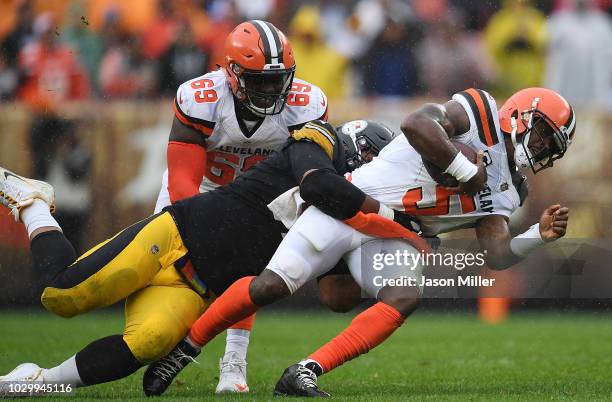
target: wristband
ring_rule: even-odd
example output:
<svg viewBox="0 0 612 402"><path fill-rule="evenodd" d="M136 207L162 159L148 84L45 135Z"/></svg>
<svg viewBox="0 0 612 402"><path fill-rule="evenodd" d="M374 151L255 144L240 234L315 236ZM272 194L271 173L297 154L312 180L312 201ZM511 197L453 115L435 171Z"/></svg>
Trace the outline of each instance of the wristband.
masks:
<svg viewBox="0 0 612 402"><path fill-rule="evenodd" d="M531 252L545 243L541 237L540 230L540 226L538 222L530 227L527 231L511 239L510 244L511 251L516 255L520 257L525 257Z"/></svg>
<svg viewBox="0 0 612 402"><path fill-rule="evenodd" d="M458 152L453 160L446 169L445 172L451 175L456 178L460 182L466 182L478 173L478 169L476 165L468 160L461 152Z"/></svg>
<svg viewBox="0 0 612 402"><path fill-rule="evenodd" d="M394 210L382 203L379 203L379 208L378 215L379 215L390 220L394 220L395 215Z"/></svg>

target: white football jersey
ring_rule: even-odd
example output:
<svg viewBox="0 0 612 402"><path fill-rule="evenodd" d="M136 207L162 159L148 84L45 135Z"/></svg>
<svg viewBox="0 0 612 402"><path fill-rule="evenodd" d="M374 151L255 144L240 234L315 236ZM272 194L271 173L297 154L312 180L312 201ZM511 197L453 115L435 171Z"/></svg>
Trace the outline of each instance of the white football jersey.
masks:
<svg viewBox="0 0 612 402"><path fill-rule="evenodd" d="M470 128L466 133L452 138L468 145L477 151L484 150L487 169L487 188L473 196L453 194L434 181L425 168L420 154L414 149L403 135L397 137L385 147L373 161L364 165L352 173L351 181L368 195L396 210L403 211L418 218L423 232L427 237L458 229L474 227L479 218L492 214L497 214L509 217L519 205L519 196L512 182L503 135L500 131L496 103L489 94L482 90L470 89L454 95L452 99L460 103L467 112L470 122Z"/></svg>
<svg viewBox="0 0 612 402"><path fill-rule="evenodd" d="M283 145L289 136L289 132L300 127L306 122L317 119L327 119L327 98L318 87L302 80L295 78L284 109L280 114L265 117L259 125L249 130L242 121L236 117L234 99L225 74L222 70L217 70L185 82L178 88L174 106L176 117L183 123L200 131L206 138L207 161L205 175L200 187L201 192L208 191L230 182ZM252 135L247 136L250 130Z"/></svg>

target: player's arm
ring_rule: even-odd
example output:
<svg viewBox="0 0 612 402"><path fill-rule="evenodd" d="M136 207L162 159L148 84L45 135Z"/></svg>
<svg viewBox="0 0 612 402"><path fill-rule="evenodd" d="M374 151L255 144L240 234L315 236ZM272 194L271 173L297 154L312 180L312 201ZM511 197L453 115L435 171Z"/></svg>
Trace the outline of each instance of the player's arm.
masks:
<svg viewBox="0 0 612 402"><path fill-rule="evenodd" d="M167 153L168 173L168 188L170 199L172 203L179 200L193 196L199 193L199 187L205 171L206 159L205 138L199 130L183 124L175 115L170 133Z"/></svg>
<svg viewBox="0 0 612 402"><path fill-rule="evenodd" d="M367 213L377 213L380 207L378 201L369 197L358 188L337 173L330 157L322 147L316 143L308 140L300 140L292 144L288 150L291 167L300 187L300 194L307 203L315 206L325 213L337 219L342 220L348 219L360 211Z"/></svg>
<svg viewBox="0 0 612 402"><path fill-rule="evenodd" d="M491 215L479 220L476 227L476 234L482 250L486 250L486 261L489 268L497 270L505 269L515 264L524 258L532 251L546 243L557 240L565 235L569 216L569 209L556 204L551 206L544 211L538 223L532 226L525 232L513 238L510 233L508 226L507 218L500 215Z"/></svg>
<svg viewBox="0 0 612 402"><path fill-rule="evenodd" d="M361 190L343 177L338 174L331 160L333 151L327 143L318 140L302 139L291 144L288 150L289 158L294 176L298 181L302 198L308 203L318 208L323 212L335 218L343 221L357 230L369 235L387 238L403 238L416 242L419 249L428 249L427 245L412 229L412 219L407 215L393 210L367 195Z"/></svg>
<svg viewBox="0 0 612 402"><path fill-rule="evenodd" d="M406 117L403 121L400 128L409 142L424 159L434 164L456 178L460 184L459 190L473 195L485 188L487 176L482 153L480 153L476 164L471 162L457 150L455 146L451 143L450 138L467 132L470 126L468 115L460 104L455 101L448 101L444 105L429 103L424 105Z"/></svg>

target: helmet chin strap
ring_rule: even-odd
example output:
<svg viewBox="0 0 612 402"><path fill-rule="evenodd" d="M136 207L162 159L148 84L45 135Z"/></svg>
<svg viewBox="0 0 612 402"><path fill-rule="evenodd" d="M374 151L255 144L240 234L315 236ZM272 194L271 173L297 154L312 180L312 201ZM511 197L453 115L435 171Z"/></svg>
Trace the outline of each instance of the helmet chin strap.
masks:
<svg viewBox="0 0 612 402"><path fill-rule="evenodd" d="M515 117L511 117L511 125L512 129L511 136L512 143L514 147L514 159L516 167L522 172L528 171L531 167L529 161L530 151L525 147L524 142L528 142L530 135L530 131L527 131L523 139L519 144L516 137L517 134L518 124Z"/></svg>
<svg viewBox="0 0 612 402"><path fill-rule="evenodd" d="M527 129L519 144L517 140L518 123L516 117L511 117L511 128L512 126L511 138L514 148L514 160L517 167L521 172L524 172L532 169L530 161L532 157L531 152L527 146L529 142L532 128L534 111L535 111L540 100L540 98L535 98L532 103L532 108L527 126Z"/></svg>

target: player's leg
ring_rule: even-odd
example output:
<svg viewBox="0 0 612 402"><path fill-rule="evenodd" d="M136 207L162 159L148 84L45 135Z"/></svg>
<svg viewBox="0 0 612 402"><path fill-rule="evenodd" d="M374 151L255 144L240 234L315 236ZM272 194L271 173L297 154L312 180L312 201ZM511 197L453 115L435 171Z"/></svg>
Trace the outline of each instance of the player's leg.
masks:
<svg viewBox="0 0 612 402"><path fill-rule="evenodd" d="M248 392L249 390L246 379L246 356L248 350L250 335L255 317L255 314L235 324L227 330L226 345L224 356L220 360L220 366L219 381L216 389L216 393L236 392ZM166 169L162 177L162 183L156 203L154 213L160 213L164 207L171 205L170 195L168 189L168 169Z"/></svg>
<svg viewBox="0 0 612 402"><path fill-rule="evenodd" d="M12 371L4 376L0 376L0 396L10 396L10 389L5 384L20 382L69 384L78 387L90 385L122 378L131 374L141 367L141 363L137 361L120 335L113 335L96 340L57 366L48 369L42 368L33 363L24 363L19 365Z"/></svg>
<svg viewBox="0 0 612 402"><path fill-rule="evenodd" d="M18 175L4 168L0 167L0 204L8 208L10 212L18 222L22 222L26 228L29 238L31 239L41 232L48 231L61 231L59 225L51 215L50 211L54 211L55 194L52 186L45 182L27 178Z"/></svg>
<svg viewBox="0 0 612 402"><path fill-rule="evenodd" d="M309 280L316 278L333 267L345 252L358 246L362 235L346 225L311 207L298 220L282 241L265 270L257 277L245 277L235 282L226 290L194 324L185 342L198 347L202 347L228 327L253 314L262 306L292 293ZM164 386L159 388L158 394L162 394L173 379L164 378L156 382ZM157 362L149 366L148 371L155 370ZM176 376L180 370L177 370L172 376Z"/></svg>
<svg viewBox="0 0 612 402"><path fill-rule="evenodd" d="M362 302L362 290L351 275L345 260L341 259L335 267L318 278L319 298L330 310L341 313L348 312Z"/></svg>
<svg viewBox="0 0 612 402"><path fill-rule="evenodd" d="M59 365L49 369L43 369L33 364L21 365L2 380L9 381L22 380L29 375L42 382L53 382L83 386L88 386L116 380L128 376L143 366L168 354L179 341L185 336L192 324L205 309L208 303L187 285L173 268L158 272L151 285L129 296L126 301L125 312L126 325L123 335L114 335L96 340Z"/></svg>
<svg viewBox="0 0 612 402"><path fill-rule="evenodd" d="M261 307L293 293L309 280L313 279L331 269L346 251L356 247L359 243L360 235L351 228L316 209L311 207L300 218L284 238L271 259L266 269L258 277L248 277L238 280L219 297L208 312L195 324L190 333L193 341L202 346L209 342L218 332L219 328L226 327L252 314Z"/></svg>
<svg viewBox="0 0 612 402"><path fill-rule="evenodd" d="M9 208L16 219L25 225L32 242L32 251L36 267L51 281L58 273L76 259L76 254L70 242L64 237L60 227L51 215L50 210L53 204L54 196L52 187L45 183L21 177L0 167L0 202ZM33 363L23 363L6 375L0 377L0 382L26 381L37 382L61 382L76 385L83 384L76 365L76 356L74 355L53 369L44 369ZM79 353L86 354L99 345L107 342L109 338L105 338L90 345ZM122 355L124 350L105 347L105 353L110 353L115 356ZM5 395L8 389L0 386L0 395Z"/></svg>
<svg viewBox="0 0 612 402"><path fill-rule="evenodd" d="M248 291L257 307L268 304L285 297L294 292L306 282L318 275L318 270L327 271L342 254L339 250L335 256L329 251L346 249L346 245L342 246L341 243L350 243L353 239L352 232L344 230L345 235L333 236L338 228L343 228L343 224L311 207L312 212L306 211L304 219L297 223L287 235L272 258L266 270L252 282ZM221 372L216 392L247 392L245 371L246 367L246 353L249 331L240 328L241 325L252 326L252 322L248 316L231 327L228 331L226 347L226 354L221 362ZM322 227L329 227L325 239L320 232ZM233 347L239 352L232 352Z"/></svg>
<svg viewBox="0 0 612 402"><path fill-rule="evenodd" d="M372 268L375 255L393 254L398 251L417 256L418 251L404 241L376 239L367 241L358 249L352 251L346 256L352 275L363 290L366 296L377 298L377 303L356 316L348 327L336 337L299 363L286 369L275 387L275 395L316 396L325 392L319 390L316 383L317 377L332 370L336 367L367 352L383 342L392 334L417 307L421 292L420 286L421 266L412 259L408 266L402 263L384 266L383 270L377 271ZM396 280L401 278L406 286L389 286L385 280Z"/></svg>
<svg viewBox="0 0 612 402"><path fill-rule="evenodd" d="M169 272L177 275L172 263L186 253L173 220L167 212L134 225L113 238L91 250L74 263L68 267L53 257L58 246L69 244L60 232L54 231L42 233L33 239L32 249L39 268L56 271L52 286L46 287L41 300L46 308L55 313L66 317L89 311L94 308L109 305L152 283L157 276ZM136 371L143 363L139 360L121 335L113 335L95 341L55 368L44 370L33 364L22 365L1 380L53 381L68 382L77 385L90 385L122 378ZM187 323L184 331L174 337L172 342L183 337L192 321L197 319L199 309ZM175 307L172 311L180 311ZM189 305L195 305L190 300Z"/></svg>
<svg viewBox="0 0 612 402"><path fill-rule="evenodd" d="M283 240L267 267L262 274L253 280L249 287L245 288L238 287L236 290L244 289L248 295L242 294L243 300L247 301L252 298L253 304L243 311L255 311L254 306L260 307L290 295L309 280L330 269L355 240L352 230L345 225L314 208L309 208ZM217 391L227 390L231 392L242 389L246 390L241 384L243 368L237 363L242 363L243 359L237 358L234 365L229 368L227 377L221 375ZM232 337L236 330L228 330L228 338ZM235 295L227 300L236 300L239 294ZM245 336L240 340L245 343ZM233 337L240 339L240 335ZM246 346L244 350L246 356Z"/></svg>
<svg viewBox="0 0 612 402"><path fill-rule="evenodd" d="M127 228L112 238L94 247L76 260L73 248L51 216L50 209L53 204L53 188L46 183L24 178L0 167L0 202L11 209L12 213L25 224L31 237L31 247L35 269L40 275L45 286L41 301L47 309L61 316L68 317L112 304L147 285L160 269L170 266L187 252L172 218L168 213L152 216Z"/></svg>
<svg viewBox="0 0 612 402"><path fill-rule="evenodd" d="M48 309L60 315L69 316L87 311L93 308L111 304L145 285L161 270L186 253L172 218L165 214L142 221L125 230L113 238L95 247L76 261L74 250L58 228L44 223L52 219L47 201L42 203L40 193L30 202L25 197L18 204L12 187L20 186L19 192L21 196L32 194L41 188L37 181L33 183L26 179L21 183L7 183L6 178L21 179L17 175L3 173L4 180L0 179L1 199L11 206L16 216L20 216L32 236L32 250L36 268L49 278L49 285L45 290L42 300ZM108 381L128 375L141 366L121 336L116 335L97 340L55 368L44 370L33 364L21 365L2 380L16 380L20 379L70 382L76 385L81 385ZM116 369L108 372L111 376L101 377L88 371L92 368L100 369L121 362ZM41 216L32 218L32 211ZM37 222L38 228L34 228L33 222ZM79 366L79 361L88 362ZM128 274L123 270L132 270Z"/></svg>
<svg viewBox="0 0 612 402"><path fill-rule="evenodd" d="M255 313L228 328L227 331L225 352L219 363L219 381L215 391L217 394L226 393L243 393L249 391L246 372L247 368L246 356L248 349L250 336L255 318Z"/></svg>
<svg viewBox="0 0 612 402"><path fill-rule="evenodd" d="M70 317L113 304L150 284L155 275L162 269L172 269L170 265L187 253L172 218L167 212L148 218L129 227L110 239L91 249L68 266L57 264L50 266L49 261L53 261L54 250L52 246L56 241L57 233L44 233L32 239L32 246L34 261L39 272L54 272L54 276L46 285L40 300L48 310L64 317Z"/></svg>

